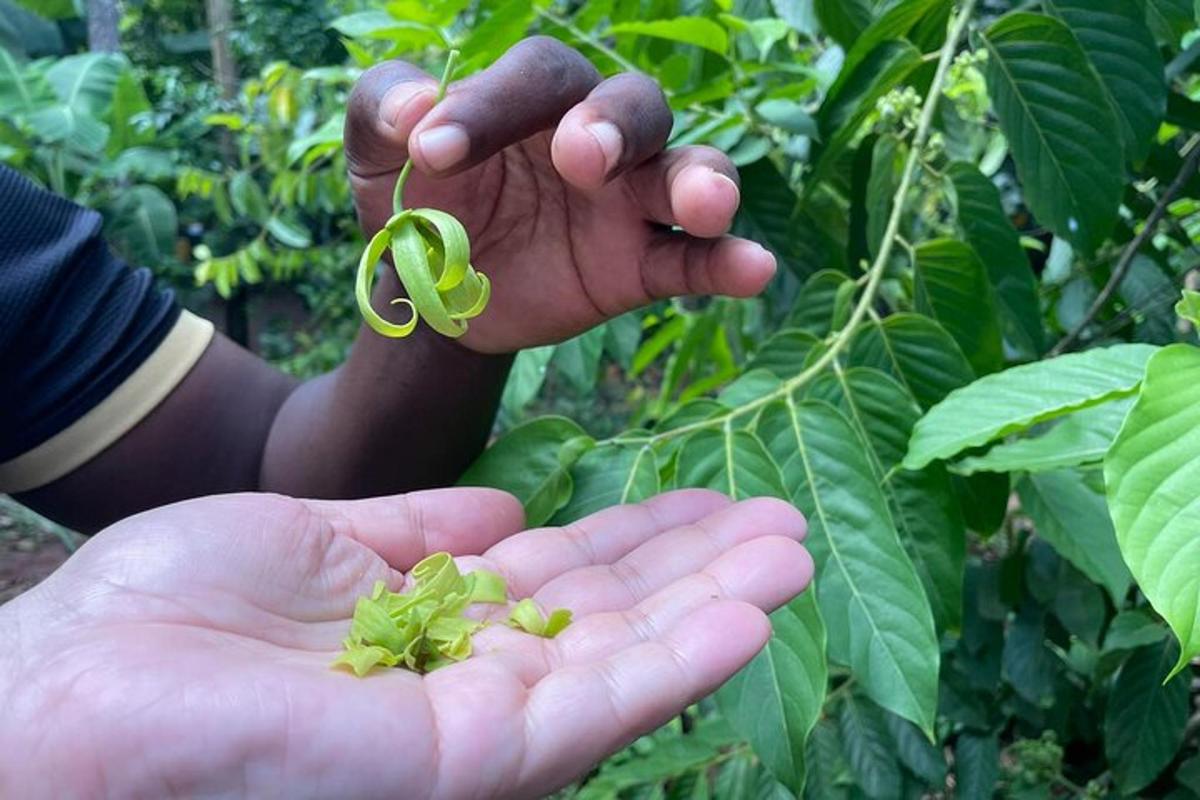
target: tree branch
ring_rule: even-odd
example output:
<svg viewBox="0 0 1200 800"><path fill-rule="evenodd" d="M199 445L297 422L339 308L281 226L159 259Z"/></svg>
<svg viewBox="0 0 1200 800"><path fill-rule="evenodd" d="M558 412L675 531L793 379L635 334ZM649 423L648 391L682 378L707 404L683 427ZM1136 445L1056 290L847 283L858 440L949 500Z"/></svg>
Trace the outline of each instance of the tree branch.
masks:
<svg viewBox="0 0 1200 800"><path fill-rule="evenodd" d="M1107 305L1125 278L1140 250L1156 231L1170 204L1200 166L1200 143L1193 139L1191 143L1193 147L1177 176L1163 194L1147 219L1142 231L1132 240L1123 252L1109 280L1077 326L1048 353L1052 357L1069 351L1077 345L1084 331Z"/></svg>

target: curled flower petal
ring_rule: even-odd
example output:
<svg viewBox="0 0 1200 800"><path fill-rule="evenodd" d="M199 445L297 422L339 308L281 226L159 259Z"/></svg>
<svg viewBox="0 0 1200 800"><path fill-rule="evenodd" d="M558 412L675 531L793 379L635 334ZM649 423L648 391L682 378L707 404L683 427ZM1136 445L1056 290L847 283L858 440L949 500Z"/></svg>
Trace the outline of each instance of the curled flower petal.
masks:
<svg viewBox="0 0 1200 800"><path fill-rule="evenodd" d="M525 599L516 604L510 612L508 622L510 626L524 631L528 633L546 638L552 638L568 626L572 620L572 613L566 609L557 609L547 618L532 599Z"/></svg>

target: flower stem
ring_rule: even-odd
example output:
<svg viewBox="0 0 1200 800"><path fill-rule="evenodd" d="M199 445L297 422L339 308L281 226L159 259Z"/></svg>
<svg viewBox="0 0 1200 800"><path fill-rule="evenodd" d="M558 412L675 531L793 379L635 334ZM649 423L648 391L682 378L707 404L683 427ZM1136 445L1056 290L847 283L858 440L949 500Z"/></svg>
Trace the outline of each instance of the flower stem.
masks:
<svg viewBox="0 0 1200 800"><path fill-rule="evenodd" d="M399 214L404 211L403 198L403 189L411 173L413 164L410 157L405 163L400 173L394 190L393 203L394 214ZM449 54L439 86L436 102L440 103L444 99L459 56L459 50L451 50Z"/></svg>

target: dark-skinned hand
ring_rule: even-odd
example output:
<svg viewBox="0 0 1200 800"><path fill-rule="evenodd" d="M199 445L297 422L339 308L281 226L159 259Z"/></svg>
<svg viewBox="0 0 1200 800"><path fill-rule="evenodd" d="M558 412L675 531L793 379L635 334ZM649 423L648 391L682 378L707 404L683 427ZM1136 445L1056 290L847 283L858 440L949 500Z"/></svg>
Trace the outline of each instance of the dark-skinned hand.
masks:
<svg viewBox="0 0 1200 800"><path fill-rule="evenodd" d="M500 353L565 340L626 311L672 296L706 294L746 297L760 293L775 272L775 258L758 244L725 235L740 202L737 173L729 159L713 148L694 146L665 150L673 119L659 85L642 74L621 74L605 80L582 55L551 38L530 38L518 44L490 68L451 85L444 100L435 106L438 81L415 66L394 60L375 67L361 77L351 99L346 132L346 152L360 220L369 237L392 215L392 193L399 171L411 153L416 168L404 192L406 207L434 207L458 216L472 240L474 265L493 280L493 298L487 311L472 323L460 343L479 352Z"/></svg>

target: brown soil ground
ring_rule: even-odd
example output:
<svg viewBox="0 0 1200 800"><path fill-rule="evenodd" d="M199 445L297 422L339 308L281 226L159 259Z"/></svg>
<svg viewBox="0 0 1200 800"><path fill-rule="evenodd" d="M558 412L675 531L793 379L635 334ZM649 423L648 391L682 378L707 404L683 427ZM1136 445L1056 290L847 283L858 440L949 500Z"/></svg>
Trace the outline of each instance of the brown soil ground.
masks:
<svg viewBox="0 0 1200 800"><path fill-rule="evenodd" d="M61 565L70 554L70 548L77 547L82 540L79 536L56 526L41 518L7 498L0 496L0 604L7 602L38 583Z"/></svg>

